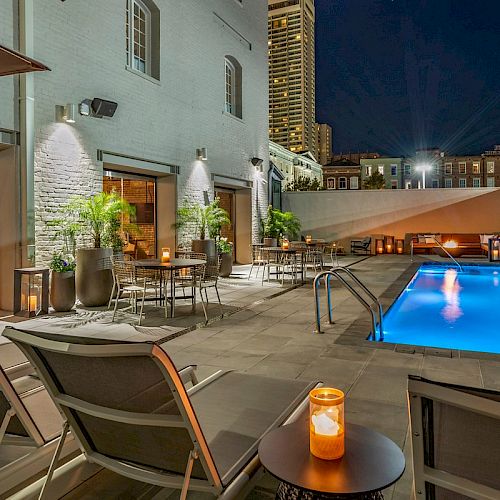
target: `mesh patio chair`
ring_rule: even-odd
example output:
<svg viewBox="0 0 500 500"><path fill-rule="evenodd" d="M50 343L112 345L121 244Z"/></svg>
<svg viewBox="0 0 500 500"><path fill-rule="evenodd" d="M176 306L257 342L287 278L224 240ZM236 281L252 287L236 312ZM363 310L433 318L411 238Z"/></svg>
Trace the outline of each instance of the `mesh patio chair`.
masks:
<svg viewBox="0 0 500 500"><path fill-rule="evenodd" d="M207 312L209 301L207 289L214 288L216 293L219 305L221 316L223 315L223 309L218 289L218 282L221 264L221 258L219 255L216 262L207 262L207 264L203 266L197 282L200 292L201 301L206 322L208 322L208 314ZM205 301L203 295L203 290L205 293Z"/></svg>
<svg viewBox="0 0 500 500"><path fill-rule="evenodd" d="M298 278L298 274L299 266L301 265L299 259L303 258L299 252L295 253L288 253L276 251L269 251L264 249L264 253L266 256L266 262L264 266L262 278L262 285L264 282L267 269L267 280L269 283L271 274L273 271L280 280L281 278L281 284L284 285L285 276L290 274L292 283L294 283Z"/></svg>
<svg viewBox="0 0 500 500"><path fill-rule="evenodd" d="M257 449L262 436L274 428L297 419L307 408L309 390L319 384L296 380L286 380L233 372L218 372L187 390L169 356L158 346L152 343L114 342L100 339L20 330L8 327L4 335L19 346L37 370L48 391L66 419L60 445L69 429L77 437L87 460L126 477L167 488L181 489L181 500L186 498L188 490L209 492L221 499L241 499L261 470ZM50 482L55 468L54 464L48 471L40 498L50 497ZM57 463L58 449L53 457L53 464Z"/></svg>
<svg viewBox="0 0 500 500"><path fill-rule="evenodd" d="M415 499L450 500L487 499L494 500L500 499L500 392L442 383L409 375L408 392L412 440Z"/></svg>
<svg viewBox="0 0 500 500"><path fill-rule="evenodd" d="M137 276L136 272L136 268L132 262L114 260L112 266L113 279L116 285L116 296L111 295L111 300L115 301L112 320L114 323L118 307L119 302L124 295L128 295L129 306L119 309L122 312L129 310L138 315L138 324L141 325L143 314L144 305L147 288L147 277ZM139 313L137 313L137 303L139 299L141 302ZM166 300L165 302L165 316L167 313Z"/></svg>
<svg viewBox="0 0 500 500"><path fill-rule="evenodd" d="M255 245L251 245L251 250L252 260L248 278L250 280L254 267L258 268L257 269L255 277L258 278L259 270L262 268L264 268L267 261L264 253L264 249L261 245L257 245L253 244Z"/></svg>
<svg viewBox="0 0 500 500"><path fill-rule="evenodd" d="M197 281L204 271L204 264L193 268L188 268L180 269L175 272L174 285L182 290L182 296L176 296L176 300L191 299L193 310L195 310L196 304L196 291ZM199 253L188 250L180 250L176 252L177 258L207 260L207 255L204 253ZM191 288L190 295L186 296L186 289Z"/></svg>

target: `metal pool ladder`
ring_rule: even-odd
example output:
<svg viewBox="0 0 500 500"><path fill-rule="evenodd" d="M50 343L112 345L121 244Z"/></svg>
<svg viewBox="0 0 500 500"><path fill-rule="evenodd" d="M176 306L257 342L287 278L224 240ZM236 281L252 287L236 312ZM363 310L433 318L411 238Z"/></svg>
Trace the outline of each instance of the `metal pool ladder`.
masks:
<svg viewBox="0 0 500 500"><path fill-rule="evenodd" d="M348 268L339 266L340 267L334 267L327 271L323 271L316 276L313 283L316 312L316 319L317 333L323 333L321 330L321 316L320 299L318 291L321 279L324 278L327 299L328 317L329 323L333 324L332 311L332 305L330 280L332 276L338 279L341 284L369 311L372 323L372 331L371 336L373 340L383 341L384 337L383 324L383 314L382 307L379 300ZM376 336L378 331L378 340Z"/></svg>
<svg viewBox="0 0 500 500"><path fill-rule="evenodd" d="M428 238L432 238L435 242L448 256L458 267L461 272L463 272L463 269L461 265L441 243L442 242L439 242L435 236L436 235L424 235L424 237ZM411 260L413 263L413 241L411 244Z"/></svg>

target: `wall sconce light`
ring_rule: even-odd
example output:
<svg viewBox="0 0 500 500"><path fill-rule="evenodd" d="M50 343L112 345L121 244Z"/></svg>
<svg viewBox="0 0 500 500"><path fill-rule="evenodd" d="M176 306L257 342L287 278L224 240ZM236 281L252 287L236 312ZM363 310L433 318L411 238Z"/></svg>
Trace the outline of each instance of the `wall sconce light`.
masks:
<svg viewBox="0 0 500 500"><path fill-rule="evenodd" d="M198 160L206 161L207 159L207 148L205 147L201 148L198 148L196 151L196 155Z"/></svg>
<svg viewBox="0 0 500 500"><path fill-rule="evenodd" d="M264 160L260 158L256 157L252 157L250 160L252 164L256 169L256 170L261 172L263 171L262 167L263 163Z"/></svg>

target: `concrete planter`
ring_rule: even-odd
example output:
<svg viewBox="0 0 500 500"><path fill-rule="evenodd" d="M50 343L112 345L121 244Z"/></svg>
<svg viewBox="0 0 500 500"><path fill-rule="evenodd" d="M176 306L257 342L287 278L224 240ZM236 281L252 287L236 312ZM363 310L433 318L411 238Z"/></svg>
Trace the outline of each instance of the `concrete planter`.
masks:
<svg viewBox="0 0 500 500"><path fill-rule="evenodd" d="M65 312L69 311L73 308L76 299L75 284L75 271L59 272L52 271L51 275L50 292L50 301L51 305L56 312Z"/></svg>
<svg viewBox="0 0 500 500"><path fill-rule="evenodd" d="M267 237L263 238L263 243L265 247L276 247L277 245L277 238L270 238Z"/></svg>
<svg viewBox="0 0 500 500"><path fill-rule="evenodd" d="M202 253L206 254L207 258L207 262L215 262L217 256L215 240L209 239L202 240L192 240L192 251L196 253Z"/></svg>
<svg viewBox="0 0 500 500"><path fill-rule="evenodd" d="M107 304L112 290L113 282L110 258L113 252L111 248L90 248L77 250L76 259L77 263L76 272L76 289L77 297L84 306L91 307L103 306Z"/></svg>
<svg viewBox="0 0 500 500"><path fill-rule="evenodd" d="M222 253L224 254L220 254L221 259L220 276L223 277L229 277L232 271L233 261L233 257L232 253Z"/></svg>

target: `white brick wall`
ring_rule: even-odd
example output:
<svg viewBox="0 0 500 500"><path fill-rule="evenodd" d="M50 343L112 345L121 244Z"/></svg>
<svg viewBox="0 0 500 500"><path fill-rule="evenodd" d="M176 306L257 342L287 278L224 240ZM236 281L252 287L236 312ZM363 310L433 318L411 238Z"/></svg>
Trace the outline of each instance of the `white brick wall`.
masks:
<svg viewBox="0 0 500 500"><path fill-rule="evenodd" d="M267 0L245 1L242 8L233 0L156 0L161 20L161 78L159 83L152 82L125 69L125 0L89 0L85 2L34 2L34 43L36 56L53 70L35 75L35 193L37 262L46 262L53 247L50 231L44 226L56 209L74 193L88 194L101 190L102 164L97 159L97 149L181 166L178 182L178 203L186 198L202 200L203 189L212 192L211 173L255 181L256 171L248 160L254 156L265 159L264 170L268 169ZM118 102L117 112L111 120L78 116L75 124L56 123L54 106L80 102L91 97L100 97ZM224 114L224 55L233 55L243 66L243 121ZM254 229L258 228L257 214L264 211L267 203L267 184L258 181L259 195L254 188ZM215 19L214 11L252 43L251 51ZM199 147L208 148L208 162L198 162L194 155ZM4 116L5 104L0 103L0 117ZM0 12L0 27L6 21Z"/></svg>

